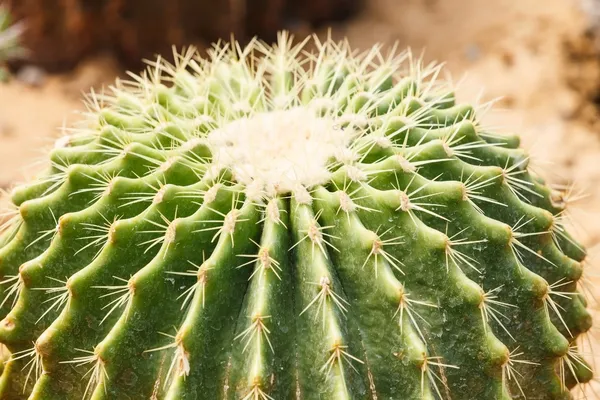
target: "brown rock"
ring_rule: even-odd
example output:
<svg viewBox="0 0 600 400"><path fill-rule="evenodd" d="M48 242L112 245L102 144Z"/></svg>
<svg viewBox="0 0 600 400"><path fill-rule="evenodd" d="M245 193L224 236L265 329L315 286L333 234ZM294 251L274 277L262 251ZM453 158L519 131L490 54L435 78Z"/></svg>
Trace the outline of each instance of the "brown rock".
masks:
<svg viewBox="0 0 600 400"><path fill-rule="evenodd" d="M157 54L170 54L172 46L196 45L229 38L232 33L240 40L246 40L256 35L268 41L273 40L277 31L286 28L292 23L303 22L314 26L346 18L357 10L361 0L134 0L6 0L16 20L25 20L27 27L23 45L31 51L28 61L51 71L70 69L86 56L104 50L113 51L125 65L131 68L139 68L141 58L153 58Z"/></svg>

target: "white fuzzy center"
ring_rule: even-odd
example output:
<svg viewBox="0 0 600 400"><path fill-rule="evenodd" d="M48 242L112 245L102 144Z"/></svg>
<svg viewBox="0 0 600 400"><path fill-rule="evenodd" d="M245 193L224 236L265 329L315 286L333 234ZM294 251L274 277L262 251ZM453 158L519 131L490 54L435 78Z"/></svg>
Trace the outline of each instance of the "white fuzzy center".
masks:
<svg viewBox="0 0 600 400"><path fill-rule="evenodd" d="M345 150L350 140L349 135L337 125L334 119L318 117L310 108L296 107L287 110L258 113L252 116L235 120L209 134L208 139L213 152L213 163L220 166L228 167L233 171L236 181L252 187L284 193L293 191L300 185L309 187L327 182L331 174L327 167L328 161L337 154Z"/></svg>

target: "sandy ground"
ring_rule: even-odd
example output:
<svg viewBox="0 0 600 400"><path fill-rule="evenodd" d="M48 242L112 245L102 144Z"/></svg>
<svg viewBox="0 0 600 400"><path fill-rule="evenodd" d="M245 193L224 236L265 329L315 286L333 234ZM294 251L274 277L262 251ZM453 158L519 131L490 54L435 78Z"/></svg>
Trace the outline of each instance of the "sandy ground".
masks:
<svg viewBox="0 0 600 400"><path fill-rule="evenodd" d="M581 12L577 0L451 0L368 0L367 10L353 21L333 29L333 37L347 36L355 47L365 48L376 42L391 44L398 41L401 47L410 46L416 54L425 49L425 60L447 61L447 72L456 80L464 79L458 89L459 97L473 102L485 88L481 101L500 98L495 109L484 117L484 121L502 131L519 133L523 139L523 145L531 151L534 167L552 181L562 183L574 182L589 194L572 209L576 235L594 254L594 247L600 243L600 114L593 100L600 97L600 53L594 46L594 40L584 34L588 23ZM77 117L70 111L82 108L81 92L111 82L119 72L109 58L102 58L85 63L71 75L47 77L41 88L34 88L17 81L0 86L0 187L9 187L27 175L27 167L40 153L40 146L49 144L61 125Z"/></svg>

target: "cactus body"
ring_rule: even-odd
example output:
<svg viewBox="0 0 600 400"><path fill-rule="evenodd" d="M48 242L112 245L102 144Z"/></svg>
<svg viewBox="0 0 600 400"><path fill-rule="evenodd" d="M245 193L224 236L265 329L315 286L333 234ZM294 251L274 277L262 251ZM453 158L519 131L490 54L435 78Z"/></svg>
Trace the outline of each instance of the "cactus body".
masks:
<svg viewBox="0 0 600 400"><path fill-rule="evenodd" d="M376 49L357 55L346 43L316 42L312 53L281 35L277 45L216 46L206 60L186 52L172 65L160 61L144 75L116 85L111 96L91 96L86 120L57 142L50 155L51 167L38 180L13 191L14 210L0 242L0 271L3 294L0 334L6 360L0 383L1 399L428 399L571 399L571 390L592 379L592 370L579 354L575 340L592 326L584 297L576 289L584 271L585 250L563 229L562 215L570 196L550 188L528 169L528 158L514 136L499 136L485 129L476 119L477 107L455 104L452 87L436 79L441 68L422 65L407 53L385 56Z"/></svg>

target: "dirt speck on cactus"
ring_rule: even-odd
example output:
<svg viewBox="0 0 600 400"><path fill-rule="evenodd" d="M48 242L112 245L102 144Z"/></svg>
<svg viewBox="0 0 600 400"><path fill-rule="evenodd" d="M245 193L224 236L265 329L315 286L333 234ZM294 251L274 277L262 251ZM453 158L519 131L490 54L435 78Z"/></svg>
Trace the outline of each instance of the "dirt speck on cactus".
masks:
<svg viewBox="0 0 600 400"><path fill-rule="evenodd" d="M191 51L179 55L174 65L158 60L143 74L115 84L110 94L90 94L86 117L55 144L47 171L36 180L15 189L0 240L2 374L0 378L0 398L17 399L367 399L571 399L595 374L575 344L592 324L583 293L577 288L588 268L585 249L564 229L564 212L574 192L567 188L552 188L527 168L529 159L516 136L500 135L478 122L477 113L489 105L456 104L452 84L440 79L441 66L425 65L408 51L383 54L378 46L360 54L347 43L309 39L297 45L283 33L273 47L256 41L243 48L236 43L216 45L205 60Z"/></svg>

